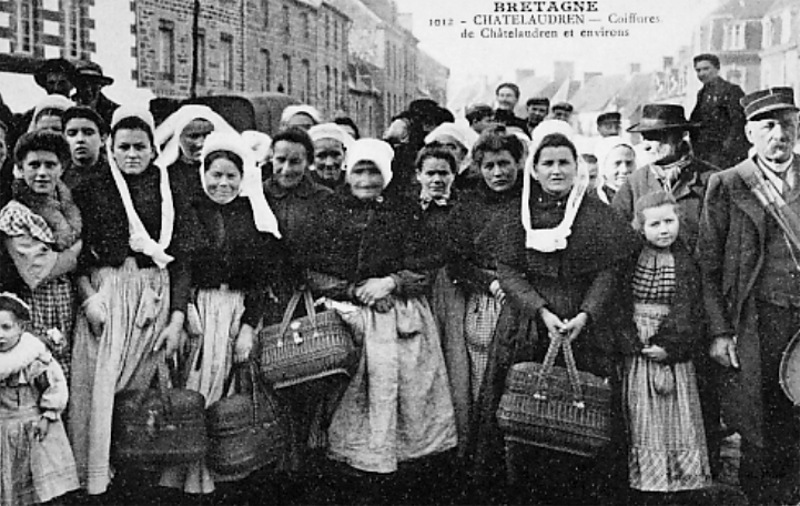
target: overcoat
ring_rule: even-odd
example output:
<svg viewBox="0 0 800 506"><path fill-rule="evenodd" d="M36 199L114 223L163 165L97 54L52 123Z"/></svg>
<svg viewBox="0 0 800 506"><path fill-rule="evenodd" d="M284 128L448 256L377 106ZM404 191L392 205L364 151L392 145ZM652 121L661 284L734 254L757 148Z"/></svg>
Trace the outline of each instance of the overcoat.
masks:
<svg viewBox="0 0 800 506"><path fill-rule="evenodd" d="M764 263L767 219L771 219L751 192L742 177L742 172L758 170L747 160L734 167L711 175L701 220L697 251L701 272L703 297L708 321L710 338L736 336L740 368L726 370L721 386L722 413L726 422L752 444L763 447L762 379L760 345L754 289ZM796 156L792 170L800 171L800 161Z"/></svg>

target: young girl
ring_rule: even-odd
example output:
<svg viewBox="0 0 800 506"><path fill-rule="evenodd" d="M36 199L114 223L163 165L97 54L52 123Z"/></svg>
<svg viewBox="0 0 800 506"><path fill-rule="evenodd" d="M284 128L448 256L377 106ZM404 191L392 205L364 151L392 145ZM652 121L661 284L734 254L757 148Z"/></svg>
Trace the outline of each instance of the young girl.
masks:
<svg viewBox="0 0 800 506"><path fill-rule="evenodd" d="M637 354L627 360L625 386L630 439L629 456L629 482L632 489L644 492L668 493L692 490L710 485L710 471L694 366L691 360L693 348L701 336L703 315L697 267L689 254L677 244L679 229L676 200L664 191L646 194L635 203L634 227L643 234L646 244L639 256L633 273L632 288L635 321L641 345Z"/></svg>
<svg viewBox="0 0 800 506"><path fill-rule="evenodd" d="M73 455L60 416L68 401L67 386L62 369L41 340L23 330L30 318L30 307L14 295L3 292L0 296L0 505L24 505L47 502L79 487Z"/></svg>

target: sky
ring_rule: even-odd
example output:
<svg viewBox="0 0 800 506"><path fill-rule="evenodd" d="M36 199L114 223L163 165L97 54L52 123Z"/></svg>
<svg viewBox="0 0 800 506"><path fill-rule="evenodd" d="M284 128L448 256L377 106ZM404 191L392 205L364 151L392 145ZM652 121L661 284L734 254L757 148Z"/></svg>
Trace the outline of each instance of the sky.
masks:
<svg viewBox="0 0 800 506"><path fill-rule="evenodd" d="M561 0L540 2L497 2L493 0L395 0L399 11L413 13L414 33L418 38L422 49L450 68L452 80L466 76L483 75L513 79L515 68L535 68L538 75L552 75L553 60L573 60L579 77L583 72L626 73L630 62L640 62L644 71L660 68L663 56L674 56L681 45L690 45L692 31L700 20L718 6L721 0L595 0L596 12L585 12L585 22L576 24L540 25L541 29L557 29L559 36L553 39L500 39L480 38L481 26L476 26L475 17L494 13L494 4L537 5L587 4L591 2L565 2ZM628 36L579 37L582 30L595 32L612 31L628 31ZM610 22L622 20L634 12L637 20L659 18L655 23L640 23ZM466 39L459 36L466 28L475 31L475 39ZM564 38L563 31L574 29L572 38ZM452 26L435 26L440 18L447 25L452 18ZM535 27L517 25L518 29L531 29ZM512 24L494 28L513 29ZM526 17L539 12L521 14Z"/></svg>

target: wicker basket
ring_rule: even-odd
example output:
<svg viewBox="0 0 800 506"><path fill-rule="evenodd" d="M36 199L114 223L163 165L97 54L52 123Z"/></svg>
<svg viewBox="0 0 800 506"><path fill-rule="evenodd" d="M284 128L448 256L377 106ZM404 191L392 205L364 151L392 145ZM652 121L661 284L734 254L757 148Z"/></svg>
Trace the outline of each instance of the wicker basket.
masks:
<svg viewBox="0 0 800 506"><path fill-rule="evenodd" d="M499 424L509 440L580 456L593 457L610 442L612 391L607 381L589 373L577 371L569 340L563 339L552 340L543 364L529 362L515 364L508 375L506 389L501 399L497 414ZM554 367L556 356L563 347L567 367Z"/></svg>
<svg viewBox="0 0 800 506"><path fill-rule="evenodd" d="M275 388L280 389L337 374L350 375L358 362L358 353L349 330L336 311L332 310L316 313L310 292L298 291L293 296L288 305L282 322L265 328L259 333L260 349L260 367L263 378ZM292 318L301 298L304 298L307 316L292 321Z"/></svg>

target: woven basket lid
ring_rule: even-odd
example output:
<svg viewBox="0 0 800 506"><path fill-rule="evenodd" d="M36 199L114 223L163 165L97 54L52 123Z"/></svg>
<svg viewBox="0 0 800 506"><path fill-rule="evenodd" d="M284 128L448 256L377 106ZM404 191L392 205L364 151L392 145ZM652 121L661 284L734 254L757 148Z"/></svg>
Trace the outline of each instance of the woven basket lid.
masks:
<svg viewBox="0 0 800 506"><path fill-rule="evenodd" d="M798 331L789 342L784 350L780 365L779 374L779 379L781 387L788 398L796 405L800 404L800 331Z"/></svg>

